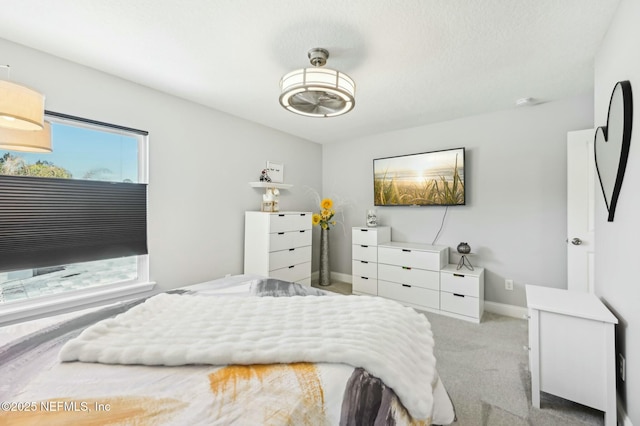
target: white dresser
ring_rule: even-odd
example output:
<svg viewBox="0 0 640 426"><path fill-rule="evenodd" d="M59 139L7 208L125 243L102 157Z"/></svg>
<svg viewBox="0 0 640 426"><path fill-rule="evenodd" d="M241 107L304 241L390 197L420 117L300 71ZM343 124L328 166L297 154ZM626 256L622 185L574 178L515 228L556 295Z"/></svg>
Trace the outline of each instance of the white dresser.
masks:
<svg viewBox="0 0 640 426"><path fill-rule="evenodd" d="M529 341L532 396L532 405L540 409L540 392L546 392L605 412L605 426L616 426L616 387L614 327L618 320L595 295L588 293L527 285L526 290L527 304L529 315Z"/></svg>
<svg viewBox="0 0 640 426"><path fill-rule="evenodd" d="M464 268L458 269L456 265L446 265L440 272L440 310L448 315L469 321L479 323L481 320L484 310L484 268L475 267L473 271Z"/></svg>
<svg viewBox="0 0 640 426"><path fill-rule="evenodd" d="M249 274L256 274L304 284L311 286L312 231L311 212L277 212L273 213L253 211L246 211L245 216L244 273Z"/></svg>
<svg viewBox="0 0 640 426"><path fill-rule="evenodd" d="M473 271L466 269L457 269L456 265L449 265L449 247L442 246L391 241L391 229L387 225L374 228L360 227L352 227L352 293L359 294L375 295L395 300L417 309L433 312L477 323L481 321L484 310L484 269L476 267Z"/></svg>
<svg viewBox="0 0 640 426"><path fill-rule="evenodd" d="M440 307L440 271L448 262L448 247L422 244L395 242L388 242L378 246L378 295L387 298L393 299L415 308L438 311Z"/></svg>
<svg viewBox="0 0 640 426"><path fill-rule="evenodd" d="M378 244L390 241L391 237L391 229L387 226L374 227L376 228L360 227L356 227L352 228L352 292L355 294L361 294L378 295Z"/></svg>

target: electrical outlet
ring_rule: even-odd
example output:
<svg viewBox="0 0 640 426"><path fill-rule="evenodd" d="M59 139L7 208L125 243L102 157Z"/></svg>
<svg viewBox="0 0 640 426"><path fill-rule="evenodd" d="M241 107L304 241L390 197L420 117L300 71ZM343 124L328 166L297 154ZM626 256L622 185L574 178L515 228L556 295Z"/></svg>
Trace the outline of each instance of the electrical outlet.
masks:
<svg viewBox="0 0 640 426"><path fill-rule="evenodd" d="M624 381L626 380L626 361L624 357L620 352L619 354L619 372L621 380Z"/></svg>
<svg viewBox="0 0 640 426"><path fill-rule="evenodd" d="M509 279L506 279L505 282L505 289L511 291L513 290L513 280Z"/></svg>

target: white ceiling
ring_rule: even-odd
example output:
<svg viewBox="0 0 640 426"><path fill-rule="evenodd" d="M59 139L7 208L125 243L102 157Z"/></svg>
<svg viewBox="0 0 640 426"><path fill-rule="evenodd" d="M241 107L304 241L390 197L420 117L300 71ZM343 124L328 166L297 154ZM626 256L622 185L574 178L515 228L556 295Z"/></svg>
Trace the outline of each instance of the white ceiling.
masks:
<svg viewBox="0 0 640 426"><path fill-rule="evenodd" d="M531 97L544 102L584 93L593 89L593 58L620 0L203 0L0 0L0 38L16 42L306 139L322 143L338 142L396 129L417 126L490 111L513 108L516 98ZM284 110L278 103L280 77L289 71L309 66L307 50L320 46L331 52L326 66L345 72L356 81L356 109L343 116L331 118L307 118Z"/></svg>

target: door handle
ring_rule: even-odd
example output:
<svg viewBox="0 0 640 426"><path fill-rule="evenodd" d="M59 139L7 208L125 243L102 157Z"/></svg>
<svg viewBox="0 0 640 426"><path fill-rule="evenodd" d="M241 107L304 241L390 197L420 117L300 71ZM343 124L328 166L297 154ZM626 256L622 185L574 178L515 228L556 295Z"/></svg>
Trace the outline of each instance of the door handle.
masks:
<svg viewBox="0 0 640 426"><path fill-rule="evenodd" d="M576 245L580 245L582 244L582 240L581 239L576 237L577 238L573 238L571 241L572 244L578 246Z"/></svg>

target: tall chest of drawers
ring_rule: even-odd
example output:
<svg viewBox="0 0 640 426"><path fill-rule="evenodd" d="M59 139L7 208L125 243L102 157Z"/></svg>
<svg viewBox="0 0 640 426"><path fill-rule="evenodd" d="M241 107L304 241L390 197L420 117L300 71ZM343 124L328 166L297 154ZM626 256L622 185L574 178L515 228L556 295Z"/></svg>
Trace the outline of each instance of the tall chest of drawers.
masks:
<svg viewBox="0 0 640 426"><path fill-rule="evenodd" d="M378 246L378 295L384 297L396 300L404 304L421 309L440 310L440 271L448 262L448 247L422 244L390 242Z"/></svg>
<svg viewBox="0 0 640 426"><path fill-rule="evenodd" d="M352 290L353 294L361 294L378 295L378 244L390 241L391 237L391 229L387 226L374 227L376 228L360 227L356 227L352 228Z"/></svg>
<svg viewBox="0 0 640 426"><path fill-rule="evenodd" d="M312 212L279 212L273 213L253 211L246 211L245 216L244 273L249 274L254 274L311 285L312 224L311 220Z"/></svg>

